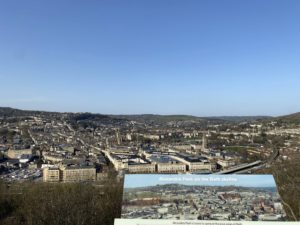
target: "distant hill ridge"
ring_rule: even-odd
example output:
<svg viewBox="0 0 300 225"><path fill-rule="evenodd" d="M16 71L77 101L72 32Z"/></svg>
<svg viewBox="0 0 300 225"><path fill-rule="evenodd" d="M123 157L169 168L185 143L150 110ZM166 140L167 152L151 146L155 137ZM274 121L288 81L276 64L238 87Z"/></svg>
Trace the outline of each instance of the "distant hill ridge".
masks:
<svg viewBox="0 0 300 225"><path fill-rule="evenodd" d="M235 122L252 121L273 119L288 122L300 124L300 112L289 115L277 117L265 116L222 116L202 117L187 115L169 115L147 114L120 115L108 115L95 113L81 112L83 113L63 112L55 112L32 110L23 110L7 107L0 107L0 117L9 117L13 116L18 117L22 116L45 115L53 115L68 114L74 116L77 120L94 119L108 119L106 118L132 120L143 121L147 120L148 121L164 122L177 121L202 121L217 120L231 122Z"/></svg>
<svg viewBox="0 0 300 225"><path fill-rule="evenodd" d="M288 115L277 117L278 120L285 122L293 123L298 124L300 124L300 112L296 113Z"/></svg>

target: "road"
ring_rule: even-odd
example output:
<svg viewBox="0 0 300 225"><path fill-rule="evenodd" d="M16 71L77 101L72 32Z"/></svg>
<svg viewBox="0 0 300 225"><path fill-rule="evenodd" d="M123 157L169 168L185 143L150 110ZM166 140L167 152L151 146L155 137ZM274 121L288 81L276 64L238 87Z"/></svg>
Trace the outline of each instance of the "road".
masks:
<svg viewBox="0 0 300 225"><path fill-rule="evenodd" d="M259 160L248 164L244 164L233 167L226 170L215 173L216 174L239 174L252 173L253 171L265 168L272 163L278 158L280 154L278 149L277 148L273 150L273 154L270 157L270 158L264 161Z"/></svg>

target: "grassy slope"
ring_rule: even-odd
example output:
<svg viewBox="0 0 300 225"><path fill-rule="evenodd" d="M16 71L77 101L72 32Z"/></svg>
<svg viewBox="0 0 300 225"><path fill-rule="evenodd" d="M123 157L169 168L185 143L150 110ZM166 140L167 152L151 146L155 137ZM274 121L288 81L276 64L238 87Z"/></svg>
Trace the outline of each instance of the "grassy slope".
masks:
<svg viewBox="0 0 300 225"><path fill-rule="evenodd" d="M296 113L284 116L278 117L277 118L277 119L282 121L285 122L297 124L300 124L300 112L298 113Z"/></svg>
<svg viewBox="0 0 300 225"><path fill-rule="evenodd" d="M107 182L104 186L96 187L91 184L57 184L35 183L14 183L9 187L0 181L0 224L41 225L53 225L70 224L74 225L85 224L94 225L99 224L112 225L115 218L120 217L122 190L122 183Z"/></svg>
<svg viewBox="0 0 300 225"><path fill-rule="evenodd" d="M276 181L279 193L284 203L285 210L288 216L289 220L294 221L300 221L300 153L295 153L289 161L279 162L272 164L270 168L259 171L258 173L263 174L273 174Z"/></svg>

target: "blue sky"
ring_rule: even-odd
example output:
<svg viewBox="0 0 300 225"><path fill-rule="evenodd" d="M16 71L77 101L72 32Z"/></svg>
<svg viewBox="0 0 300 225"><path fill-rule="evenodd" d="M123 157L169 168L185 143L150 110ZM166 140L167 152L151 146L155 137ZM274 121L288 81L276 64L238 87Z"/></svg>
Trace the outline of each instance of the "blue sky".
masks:
<svg viewBox="0 0 300 225"><path fill-rule="evenodd" d="M125 175L124 187L126 188L143 187L167 184L172 184L194 185L213 186L229 186L233 185L233 186L256 187L276 187L275 181L272 175L162 175L154 174L146 175L141 174L137 175ZM179 181L172 180L174 181L166 180L169 178L176 178L181 180ZM208 179L212 178L212 180L206 181L202 179ZM189 181L188 178L192 178ZM223 182L222 179L226 179Z"/></svg>
<svg viewBox="0 0 300 225"><path fill-rule="evenodd" d="M0 105L28 109L35 109L55 111L92 112L111 114L136 114L143 113L166 114L187 114L203 116L234 115L282 115L300 111L299 99L300 95L300 1L296 0L243 0L192 0L188 1L170 0L101 0L97 1L55 0L51 1L29 0L25 1L5 0L0 2Z"/></svg>

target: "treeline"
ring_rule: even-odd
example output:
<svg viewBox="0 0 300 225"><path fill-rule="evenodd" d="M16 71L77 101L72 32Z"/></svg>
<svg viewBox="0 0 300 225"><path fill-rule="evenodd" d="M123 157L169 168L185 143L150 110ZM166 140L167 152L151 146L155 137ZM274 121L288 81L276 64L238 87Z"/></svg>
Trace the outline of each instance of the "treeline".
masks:
<svg viewBox="0 0 300 225"><path fill-rule="evenodd" d="M67 184L31 183L19 183L9 184L0 181L0 224L41 225L66 225L70 224L75 225L92 225L96 224L103 225L112 225L115 218L120 217L121 212L122 190L122 184L111 180L102 185L71 183Z"/></svg>
<svg viewBox="0 0 300 225"><path fill-rule="evenodd" d="M259 171L259 173L264 174L273 174L278 188L279 193L282 199L285 210L290 221L300 221L300 163L300 153L295 153L290 155L290 159L286 161L278 162L274 164L269 168Z"/></svg>
<svg viewBox="0 0 300 225"><path fill-rule="evenodd" d="M10 130L6 128L0 128L0 137L2 140L0 140L0 142L2 141L2 143L12 142L14 135L18 134L17 133L16 131Z"/></svg>

